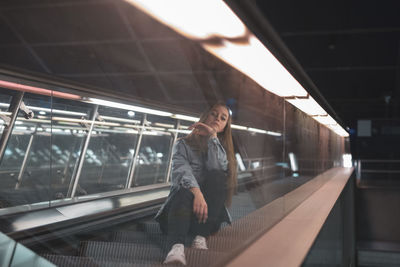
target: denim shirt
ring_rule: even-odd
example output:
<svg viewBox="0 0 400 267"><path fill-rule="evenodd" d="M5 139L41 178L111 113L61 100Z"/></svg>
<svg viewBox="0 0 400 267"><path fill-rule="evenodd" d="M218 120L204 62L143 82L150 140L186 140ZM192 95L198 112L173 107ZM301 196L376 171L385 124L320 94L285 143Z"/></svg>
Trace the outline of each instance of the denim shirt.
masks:
<svg viewBox="0 0 400 267"><path fill-rule="evenodd" d="M204 179L202 173L204 169L209 171L218 170L228 172L228 162L225 150L217 137L213 137L208 140L208 151L207 156L204 160L199 154L200 154L187 144L184 139L177 140L173 148L171 182L171 190L167 199L155 217L157 219L162 213L165 207L176 193L181 187L189 189L193 187L200 187ZM223 214L223 220L231 224L231 217L227 209L225 207L225 214Z"/></svg>
<svg viewBox="0 0 400 267"><path fill-rule="evenodd" d="M217 138L215 137L208 140L208 151L206 159L204 161L199 154L195 151L182 139L178 140L175 145L173 150L172 165L172 185L177 187L181 186L188 189L195 187L201 187L198 185L203 182L204 178L202 174L203 168L210 171L215 170L220 170L227 171L228 167L228 163L225 150Z"/></svg>

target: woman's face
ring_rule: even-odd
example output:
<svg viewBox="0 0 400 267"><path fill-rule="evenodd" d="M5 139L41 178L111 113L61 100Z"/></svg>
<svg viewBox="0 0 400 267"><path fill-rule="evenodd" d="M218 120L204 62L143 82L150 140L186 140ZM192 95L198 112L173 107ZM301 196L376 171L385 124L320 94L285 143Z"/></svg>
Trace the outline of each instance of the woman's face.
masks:
<svg viewBox="0 0 400 267"><path fill-rule="evenodd" d="M217 133L223 132L224 129L227 123L229 116L229 114L227 108L223 106L218 105L218 106L213 107L207 117L204 123L215 129Z"/></svg>

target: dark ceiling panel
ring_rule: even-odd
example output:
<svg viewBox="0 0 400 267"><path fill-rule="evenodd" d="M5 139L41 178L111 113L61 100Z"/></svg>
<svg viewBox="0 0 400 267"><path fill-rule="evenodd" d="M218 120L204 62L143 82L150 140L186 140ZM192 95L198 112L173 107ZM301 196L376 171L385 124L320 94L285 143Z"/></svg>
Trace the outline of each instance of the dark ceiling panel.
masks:
<svg viewBox="0 0 400 267"><path fill-rule="evenodd" d="M3 14L20 34L24 36L25 40L29 43L77 42L109 40L124 39L130 38L129 34L124 25L114 5L109 3L98 4L50 6L31 8L23 8L3 10Z"/></svg>
<svg viewBox="0 0 400 267"><path fill-rule="evenodd" d="M370 0L348 1L347 0L327 1L312 0L308 1L286 0L275 0L271 1L257 0L257 5L278 32L282 33L291 32L314 31L333 31L346 29L363 28L375 28L400 27L400 21L398 17L400 5L399 1L395 0L388 0L384 1Z"/></svg>
<svg viewBox="0 0 400 267"><path fill-rule="evenodd" d="M143 55L133 41L128 43L93 45L78 45L56 46L38 46L34 48L37 53L56 74L75 74L77 75L91 73L107 73L126 72L130 73L135 72L140 72L151 71Z"/></svg>
<svg viewBox="0 0 400 267"><path fill-rule="evenodd" d="M204 95L201 88L199 86L196 81L191 74L162 74L158 76L164 85L169 95L170 99L175 102L185 101L194 102L199 102L206 103Z"/></svg>
<svg viewBox="0 0 400 267"><path fill-rule="evenodd" d="M20 40L18 38L14 33L9 27L4 20L0 17L0 30L1 36L0 41L0 45L8 45L13 44L13 45L17 44L21 44Z"/></svg>
<svg viewBox="0 0 400 267"><path fill-rule="evenodd" d="M20 45L21 46L8 46L0 47L0 64L11 65L9 66L25 69L31 71L43 72L44 71L40 64L33 58L31 54L24 46Z"/></svg>
<svg viewBox="0 0 400 267"><path fill-rule="evenodd" d="M150 101L168 102L167 96L165 95L160 86L155 75L151 75L145 74L146 75L137 74L139 75L134 75L114 77L111 78L115 87L115 89L132 97L136 97Z"/></svg>
<svg viewBox="0 0 400 267"><path fill-rule="evenodd" d="M327 67L366 66L394 66L398 63L398 58L393 56L399 51L399 33L393 32L391 33L352 34L341 35L293 36L286 36L283 39L292 52L302 64L304 68Z"/></svg>
<svg viewBox="0 0 400 267"><path fill-rule="evenodd" d="M353 71L320 72L310 72L310 76L327 99L348 98L375 98L382 97L385 95L392 95L393 93L395 81L395 70L374 70L366 71L355 70Z"/></svg>
<svg viewBox="0 0 400 267"><path fill-rule="evenodd" d="M143 49L153 65L157 71L190 71L191 67L187 60L183 51L180 45L181 41L179 40L161 40L159 41L148 41L142 42Z"/></svg>

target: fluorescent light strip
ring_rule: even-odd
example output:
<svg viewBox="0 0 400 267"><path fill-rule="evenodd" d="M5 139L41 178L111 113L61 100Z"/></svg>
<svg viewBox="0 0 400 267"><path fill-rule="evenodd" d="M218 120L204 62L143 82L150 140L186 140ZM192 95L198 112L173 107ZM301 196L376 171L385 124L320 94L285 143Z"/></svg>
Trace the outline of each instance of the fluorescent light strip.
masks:
<svg viewBox="0 0 400 267"><path fill-rule="evenodd" d="M177 119L188 121L196 122L199 121L199 118L197 117L188 116L179 114L174 114L170 117Z"/></svg>
<svg viewBox="0 0 400 267"><path fill-rule="evenodd" d="M35 111L42 111L55 114L69 115L74 116L87 116L87 113L68 111L64 110L52 109L39 107L33 106L27 106L27 108L32 110ZM0 107L3 108L8 108L9 106L9 104L4 103L0 103Z"/></svg>
<svg viewBox="0 0 400 267"><path fill-rule="evenodd" d="M135 124L140 124L140 120L134 120L121 118L115 117L107 116L99 115L104 119L113 121L124 122Z"/></svg>
<svg viewBox="0 0 400 267"><path fill-rule="evenodd" d="M253 35L249 34L247 42L235 43L226 40L221 43L223 44L202 44L205 49L252 79L267 91L282 97L291 97L296 96L303 97L307 96L307 92L301 85L285 68L265 46Z"/></svg>
<svg viewBox="0 0 400 267"><path fill-rule="evenodd" d="M312 118L316 120L320 123L327 126L329 125L333 125L338 123L329 115L325 115L327 116L313 116Z"/></svg>
<svg viewBox="0 0 400 267"><path fill-rule="evenodd" d="M231 124L231 128L233 129L240 130L247 130L247 127L233 124Z"/></svg>
<svg viewBox="0 0 400 267"><path fill-rule="evenodd" d="M278 132L269 131L268 130L266 134L273 136L282 136L282 134Z"/></svg>
<svg viewBox="0 0 400 267"><path fill-rule="evenodd" d="M302 111L311 116L323 116L328 115L326 111L310 96L306 98L304 98L286 99L286 101L290 103Z"/></svg>
<svg viewBox="0 0 400 267"><path fill-rule="evenodd" d="M87 116L87 114L86 113L78 112L69 111L63 110L53 109L30 106L27 106L27 108L28 108L35 111L43 111L54 114L68 115L75 116Z"/></svg>
<svg viewBox="0 0 400 267"><path fill-rule="evenodd" d="M60 117L53 117L52 120L59 121L69 122L84 123L91 124L92 122L91 120L79 119L68 118ZM122 125L118 123L106 122L98 121L94 121L95 126L96 125L111 126L119 126Z"/></svg>
<svg viewBox="0 0 400 267"><path fill-rule="evenodd" d="M249 127L248 130L248 131L253 132L265 134L267 134L267 131L265 130L254 128Z"/></svg>
<svg viewBox="0 0 400 267"><path fill-rule="evenodd" d="M172 116L173 114L169 112L166 112L152 109L135 106L131 105L114 102L95 98L89 98L85 100L84 101L84 102L105 106L134 111L149 114L161 116Z"/></svg>
<svg viewBox="0 0 400 267"><path fill-rule="evenodd" d="M174 125L170 124L162 123L155 122L154 125L157 126L168 128L174 128Z"/></svg>
<svg viewBox="0 0 400 267"><path fill-rule="evenodd" d="M182 133L186 134L190 134L192 131L191 130L187 130L175 129L168 129L168 131L173 132Z"/></svg>
<svg viewBox="0 0 400 267"><path fill-rule="evenodd" d="M228 6L223 1L209 0L167 0L125 0L148 14L162 23L168 25L181 34L192 39L205 39L215 37L237 38L246 34L246 27L237 16L235 16Z"/></svg>

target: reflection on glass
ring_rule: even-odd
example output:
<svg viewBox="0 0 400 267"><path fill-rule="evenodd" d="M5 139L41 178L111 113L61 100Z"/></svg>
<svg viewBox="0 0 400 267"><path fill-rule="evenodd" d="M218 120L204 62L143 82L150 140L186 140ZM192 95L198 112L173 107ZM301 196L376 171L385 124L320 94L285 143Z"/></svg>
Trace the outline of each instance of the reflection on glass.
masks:
<svg viewBox="0 0 400 267"><path fill-rule="evenodd" d="M134 186L140 186L165 182L168 165L169 156L172 139L172 137L169 133L161 132L152 132L150 135L148 132L144 132L135 169L134 178Z"/></svg>
<svg viewBox="0 0 400 267"><path fill-rule="evenodd" d="M80 177L77 195L90 194L111 191L125 188L126 183L131 165L138 138L138 132L143 115L137 112L133 114L121 109L106 107L99 107L99 115L94 123L94 127L86 154Z"/></svg>
<svg viewBox="0 0 400 267"><path fill-rule="evenodd" d="M1 186L2 190L0 194L2 207L8 207L46 201L50 200L50 175L51 145L51 125L49 119L38 119L35 113L34 118L27 118L21 110L17 117L3 160L0 166L1 176ZM23 101L25 106L34 106L50 108L51 104L50 97L25 94Z"/></svg>

